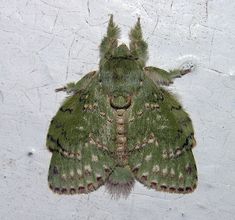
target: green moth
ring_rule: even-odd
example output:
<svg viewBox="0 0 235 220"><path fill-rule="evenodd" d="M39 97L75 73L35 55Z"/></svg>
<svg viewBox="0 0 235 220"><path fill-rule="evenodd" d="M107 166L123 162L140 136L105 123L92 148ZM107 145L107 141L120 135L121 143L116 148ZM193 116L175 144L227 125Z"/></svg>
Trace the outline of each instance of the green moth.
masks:
<svg viewBox="0 0 235 220"><path fill-rule="evenodd" d="M113 20L111 15L108 26L107 34L103 39L100 46L100 57L99 70L89 73L76 83L70 83L56 91L66 91L69 95L51 122L47 137L47 147L52 152L52 156L49 171L48 180L50 188L55 192L61 194L75 194L88 193L97 189L104 184L113 197L127 196L131 191L136 180L149 188L161 191L176 193L188 193L193 191L197 184L197 171L192 149L195 143L192 121L184 110L178 100L164 87L172 83L174 79L188 73L190 69L167 71L154 67L145 67L148 55L147 50L147 43L143 40L141 27L139 18L129 35L130 39L129 49L125 44L118 45L120 30Z"/></svg>

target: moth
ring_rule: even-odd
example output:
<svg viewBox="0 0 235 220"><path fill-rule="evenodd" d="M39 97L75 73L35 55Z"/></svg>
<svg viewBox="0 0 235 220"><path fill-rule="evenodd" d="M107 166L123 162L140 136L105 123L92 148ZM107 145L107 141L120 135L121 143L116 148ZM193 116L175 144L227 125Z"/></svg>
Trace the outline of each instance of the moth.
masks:
<svg viewBox="0 0 235 220"><path fill-rule="evenodd" d="M70 83L55 91L66 91L69 95L51 121L47 137L47 147L52 153L48 177L49 186L55 193L64 194L74 194L89 193L104 185L110 194L115 197L128 196L132 189L136 180L149 188L161 191L176 193L191 193L197 186L197 171L192 149L196 144L192 122L188 115L174 95L165 88L172 83L174 79L190 72L190 69L176 69L168 72L152 66L145 66L148 57L147 44L144 40L139 17L129 34L130 41L129 46L117 43L121 32L119 28L115 23L111 14L106 34L100 45L100 57L99 70L89 73L76 83Z"/></svg>

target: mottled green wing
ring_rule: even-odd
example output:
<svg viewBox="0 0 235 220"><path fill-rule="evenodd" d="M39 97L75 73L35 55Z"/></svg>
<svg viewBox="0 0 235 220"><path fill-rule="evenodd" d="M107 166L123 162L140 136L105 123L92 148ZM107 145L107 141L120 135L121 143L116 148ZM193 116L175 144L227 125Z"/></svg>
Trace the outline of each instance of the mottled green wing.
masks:
<svg viewBox="0 0 235 220"><path fill-rule="evenodd" d="M134 104L129 116L128 139L129 150L130 154L129 159L129 164L138 181L149 187L159 190L180 193L185 193L193 191L196 187L197 181L197 172L194 158L191 150L195 143L193 128L191 120L187 114L173 95L159 87L156 86L150 79L146 78L143 83L143 88L134 100Z"/></svg>
<svg viewBox="0 0 235 220"><path fill-rule="evenodd" d="M110 106L107 102L107 97L102 93L97 76L94 76L92 80L88 77L83 78L77 85L80 88L76 88L76 93L67 98L51 122L47 137L47 146L52 153L53 153L49 170L49 174L48 178L49 184L52 190L58 193L70 194L79 193L87 193L96 189L103 184L115 165L115 162L110 155L111 155L115 147L112 139L110 138L114 136L114 128ZM91 81L88 84L87 80Z"/></svg>

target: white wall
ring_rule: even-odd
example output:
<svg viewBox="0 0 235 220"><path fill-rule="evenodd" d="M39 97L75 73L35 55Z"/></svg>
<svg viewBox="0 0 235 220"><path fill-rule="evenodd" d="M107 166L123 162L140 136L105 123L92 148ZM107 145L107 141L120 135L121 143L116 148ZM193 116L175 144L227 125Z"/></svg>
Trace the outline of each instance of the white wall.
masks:
<svg viewBox="0 0 235 220"><path fill-rule="evenodd" d="M168 219L233 220L235 213L235 91L235 2L231 0L152 0L148 1L94 0L7 0L0 2L0 172L0 219L80 219L111 220ZM169 69L178 65L190 58L199 64L196 71L176 81L171 90L180 96L185 109L189 112L194 123L197 143L194 153L198 165L199 185L196 191L189 195L173 195L154 191L137 184L127 200L112 200L103 188L89 195L61 196L52 193L47 186L47 174L51 153L45 148L45 139L50 120L57 110L66 94L56 94L53 90L71 81L78 80L89 71L97 69L99 59L98 46L102 37L105 33L110 12L114 14L115 21L121 26L123 41L127 40L129 30L140 15L144 34L149 44L149 64Z"/></svg>

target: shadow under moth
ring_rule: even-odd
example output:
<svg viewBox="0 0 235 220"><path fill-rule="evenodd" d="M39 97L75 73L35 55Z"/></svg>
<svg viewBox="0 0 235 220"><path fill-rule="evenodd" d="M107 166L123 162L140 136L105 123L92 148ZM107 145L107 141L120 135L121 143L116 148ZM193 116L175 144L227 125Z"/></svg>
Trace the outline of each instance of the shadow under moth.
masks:
<svg viewBox="0 0 235 220"><path fill-rule="evenodd" d="M193 191L197 184L197 171L192 149L195 143L192 121L174 96L165 87L172 83L174 79L190 72L190 69L176 69L168 72L158 68L145 65L148 57L147 44L143 39L141 27L139 18L129 34L130 42L128 47L124 44L118 45L120 30L113 20L111 15L109 22L107 32L100 45L100 57L99 70L89 73L76 83L70 83L55 91L66 91L69 95L52 120L49 129L47 137L47 147L52 152L52 156L49 171L48 180L50 188L55 192L61 194L74 194L89 193L104 185L113 197L128 196L132 189L136 180L149 188L161 191L176 193L188 193Z"/></svg>

